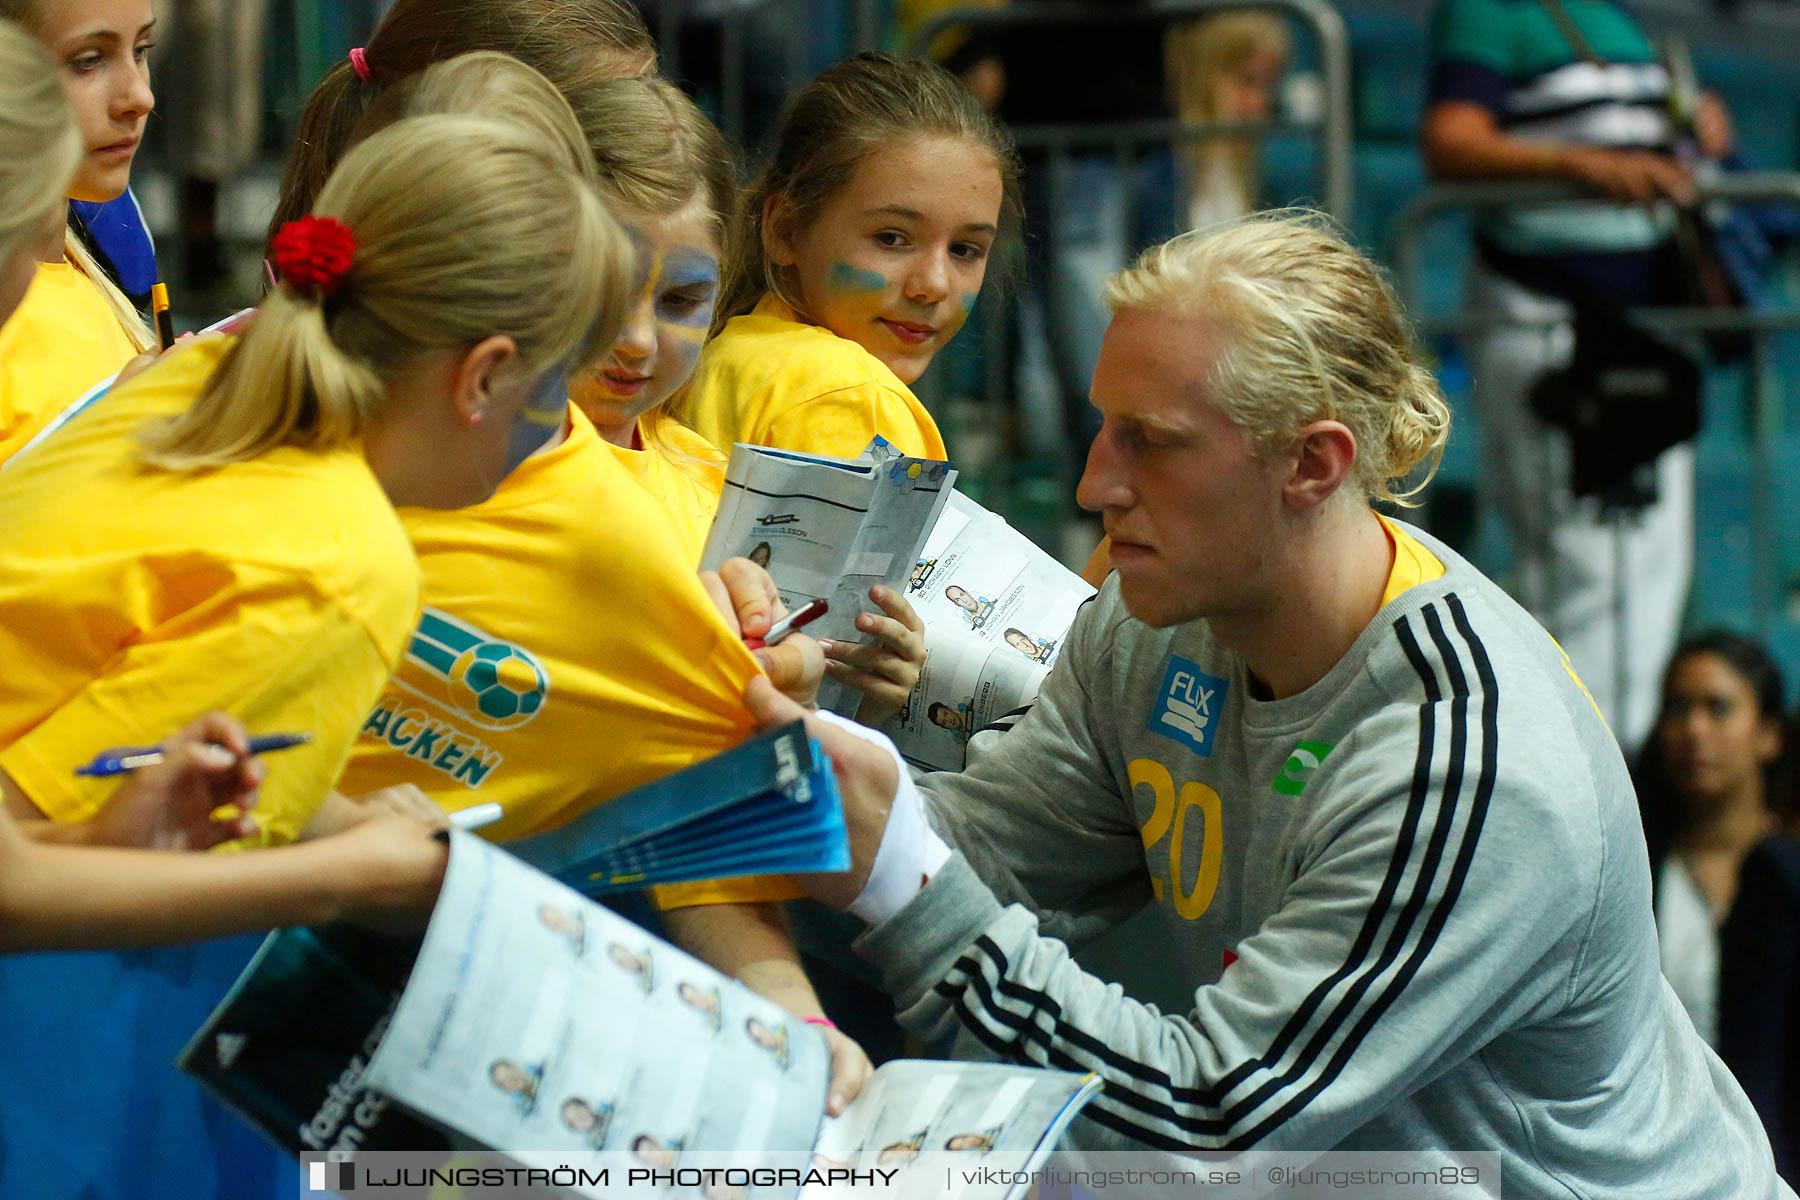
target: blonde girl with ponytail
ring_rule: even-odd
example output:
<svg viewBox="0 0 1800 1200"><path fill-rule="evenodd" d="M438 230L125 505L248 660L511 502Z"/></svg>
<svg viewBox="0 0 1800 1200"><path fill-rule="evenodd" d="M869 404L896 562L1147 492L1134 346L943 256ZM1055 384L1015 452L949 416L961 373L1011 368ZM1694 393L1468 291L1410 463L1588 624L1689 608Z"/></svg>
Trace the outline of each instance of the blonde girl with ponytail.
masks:
<svg viewBox="0 0 1800 1200"><path fill-rule="evenodd" d="M0 494L0 521L11 535L0 553L0 644L15 670L0 701L0 784L15 815L79 821L102 803L105 786L76 778L72 769L106 746L153 743L196 711L220 706L258 732L309 732L311 744L285 753L260 794L260 842L294 840L336 780L359 726L403 650L418 614L419 570L393 506L450 507L477 503L560 428L566 373L616 329L631 268L629 245L565 150L514 122L434 116L395 125L350 154L322 193L314 214L284 231L283 279L243 338L211 337L170 355L14 465Z"/></svg>
<svg viewBox="0 0 1800 1200"><path fill-rule="evenodd" d="M254 828L254 813L217 821L211 814L222 806L247 807L263 777L263 768L246 757L247 743L241 724L217 712L191 722L165 742L166 762L131 776L89 821L58 826L42 820L19 822L0 812L0 950L118 946L208 937L287 924L338 920L359 908L408 909L429 902L441 874L443 853L416 821L396 816L367 822L344 836L258 858L149 851L199 850ZM0 19L0 324L11 314L35 271L35 244L61 221L67 182L74 173L81 145L70 106L47 53L24 30Z"/></svg>
<svg viewBox="0 0 1800 1200"><path fill-rule="evenodd" d="M66 406L156 343L147 325L67 226L66 207L36 235L31 250L37 265L29 292L0 333L0 463L5 460ZM153 100L146 64L156 25L151 0L66 0L0 0L0 17L17 21L49 50L77 119L77 152L64 197L103 202L123 194Z"/></svg>
<svg viewBox="0 0 1800 1200"><path fill-rule="evenodd" d="M751 729L742 696L760 665L709 597L697 573L698 546L690 547L669 496L652 492L579 407L566 401L564 435L513 472L488 502L456 511L402 510L401 518L424 573L424 609L411 652L367 714L339 787L351 796L394 786L416 786L447 812L496 801L505 815L483 834L502 842L556 828L617 796L737 745ZM712 128L672 86L659 80L603 80L569 92L580 125L545 78L506 55L479 51L438 64L389 90L366 120L375 125L424 113L497 112L540 126L554 114L553 136L602 170L601 192L635 236L648 272L630 303L630 325L642 325L649 296L662 294L660 265L681 241L705 239L716 283L716 208L729 200L730 170L719 145L717 191L702 195L701 177L687 170L699 144L671 145ZM656 889L669 934L686 949L806 1018L823 1015L783 925L777 902L799 894L785 879L744 878ZM444 647L504 647L509 688L476 695ZM831 1029L834 1094L852 1098L869 1066L856 1043ZM803 636L769 649L771 676L818 676L819 650ZM571 373L572 393L581 397L610 347L629 336L622 331ZM681 325L696 352L706 329L711 295ZM658 239L657 214L672 217L687 239ZM420 738L429 732L434 750L422 754ZM602 421L619 414L597 406Z"/></svg>

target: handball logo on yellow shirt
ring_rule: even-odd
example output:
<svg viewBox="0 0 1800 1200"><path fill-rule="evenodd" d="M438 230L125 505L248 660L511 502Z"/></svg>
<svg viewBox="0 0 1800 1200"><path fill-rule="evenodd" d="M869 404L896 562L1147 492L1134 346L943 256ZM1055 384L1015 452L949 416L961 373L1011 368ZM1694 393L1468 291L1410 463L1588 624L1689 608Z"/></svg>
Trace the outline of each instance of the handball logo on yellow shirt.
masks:
<svg viewBox="0 0 1800 1200"><path fill-rule="evenodd" d="M422 669L440 688L422 693L427 698L467 718L472 723L491 730L508 730L527 724L543 708L551 684L542 662L524 648L495 638L443 612L426 607L405 658Z"/></svg>

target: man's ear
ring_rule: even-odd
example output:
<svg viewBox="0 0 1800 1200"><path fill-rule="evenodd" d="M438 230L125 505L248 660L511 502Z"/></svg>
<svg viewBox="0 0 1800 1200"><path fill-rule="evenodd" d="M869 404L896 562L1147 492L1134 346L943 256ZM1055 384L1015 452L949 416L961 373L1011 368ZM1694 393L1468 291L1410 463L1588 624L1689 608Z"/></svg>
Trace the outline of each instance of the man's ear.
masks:
<svg viewBox="0 0 1800 1200"><path fill-rule="evenodd" d="M764 254L775 265L786 267L794 265L797 257L788 229L791 207L786 197L779 193L773 193L765 199L762 212L761 231Z"/></svg>
<svg viewBox="0 0 1800 1200"><path fill-rule="evenodd" d="M1316 509L1339 491L1351 477L1359 456L1355 436L1347 426L1335 420L1324 420L1311 423L1299 429L1291 448L1292 470L1283 488L1284 498L1289 505L1300 510Z"/></svg>
<svg viewBox="0 0 1800 1200"><path fill-rule="evenodd" d="M453 404L460 420L467 425L481 424L491 406L498 376L516 360L518 353L516 342L507 335L492 335L471 347L456 364L451 379Z"/></svg>

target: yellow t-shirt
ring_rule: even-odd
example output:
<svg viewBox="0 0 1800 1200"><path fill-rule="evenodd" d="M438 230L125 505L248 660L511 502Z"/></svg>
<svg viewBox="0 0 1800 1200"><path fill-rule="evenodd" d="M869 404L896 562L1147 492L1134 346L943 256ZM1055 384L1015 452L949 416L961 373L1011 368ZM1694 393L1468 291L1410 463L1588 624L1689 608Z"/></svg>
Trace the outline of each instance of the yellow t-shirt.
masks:
<svg viewBox="0 0 1800 1200"><path fill-rule="evenodd" d="M1414 586L1440 578L1447 572L1442 562L1425 547L1407 533L1404 527L1377 512L1378 517L1393 549L1393 564L1381 602L1382 607Z"/></svg>
<svg viewBox="0 0 1800 1200"><path fill-rule="evenodd" d="M117 372L137 351L112 312L99 288L71 262L40 264L22 303L0 331L0 463L8 459L47 423L96 384Z"/></svg>
<svg viewBox="0 0 1800 1200"><path fill-rule="evenodd" d="M349 796L401 782L416 784L448 811L498 801L506 815L483 834L502 842L555 827L606 800L740 743L754 726L741 698L757 663L711 604L660 505L608 452L589 420L572 407L570 434L560 445L526 460L485 504L449 513L408 508L400 512L425 574L425 610L400 667L366 719L340 786ZM755 879L658 890L664 905L786 898L799 893L783 879Z"/></svg>
<svg viewBox="0 0 1800 1200"><path fill-rule="evenodd" d="M731 319L703 352L688 393L686 415L699 433L727 454L735 441L840 457L857 457L877 433L906 454L931 459L947 459L944 442L929 412L887 366L861 346L826 329L797 320L792 310L773 296L765 296L753 312Z"/></svg>
<svg viewBox="0 0 1800 1200"><path fill-rule="evenodd" d="M723 486L726 458L714 445L675 419L652 416L640 419L637 436L642 449L630 449L605 441L606 448L655 497L678 528L685 560L698 567Z"/></svg>
<svg viewBox="0 0 1800 1200"><path fill-rule="evenodd" d="M134 434L147 419L177 413L190 403L233 342L217 336L172 353L6 470L0 495L0 661L7 665L0 700L0 765L53 820L78 820L94 812L117 781L79 778L72 771L106 748L155 743L209 708L236 714L253 734L308 732L312 743L270 757L257 809L265 845L292 840L334 783L358 729L398 658L417 619L421 577L399 520L356 446L324 452L285 448L217 469L172 473L142 466Z"/></svg>

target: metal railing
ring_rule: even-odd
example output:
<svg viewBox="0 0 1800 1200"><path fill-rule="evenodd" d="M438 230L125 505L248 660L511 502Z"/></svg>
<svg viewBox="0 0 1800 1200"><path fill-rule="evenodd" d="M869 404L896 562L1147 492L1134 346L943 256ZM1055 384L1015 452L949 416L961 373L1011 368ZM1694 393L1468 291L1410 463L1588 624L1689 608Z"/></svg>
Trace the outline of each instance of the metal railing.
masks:
<svg viewBox="0 0 1800 1200"><path fill-rule="evenodd" d="M1781 391L1768 344L1772 334L1800 331L1800 306L1751 310L1660 306L1633 309L1624 315L1635 324L1663 334L1697 337L1708 334L1741 334L1748 338L1752 499L1751 511L1752 615L1759 632L1768 634L1778 607L1776 569L1779 559L1774 512L1775 446L1784 421ZM1515 181L1438 184L1421 192L1396 216L1390 237L1390 254L1398 291L1421 335L1468 335L1503 324L1515 327L1550 327L1564 323L1560 317L1528 318L1506 313L1464 309L1452 313L1419 311L1422 237L1439 218L1550 204L1618 205L1568 183ZM1781 202L1800 207L1800 172L1743 172L1695 182L1699 201L1735 203Z"/></svg>
<svg viewBox="0 0 1800 1200"><path fill-rule="evenodd" d="M1185 125L1178 121L1162 121L1020 127L1013 130L1022 148L1041 146L1057 153L1081 146L1113 147L1122 159L1149 145L1287 128L1318 133L1321 141L1321 190L1324 208L1343 225L1349 223L1353 201L1351 54L1349 36L1341 15L1328 0L1149 0L1125 12L1079 3L1046 3L1020 7L964 7L948 9L922 24L910 37L909 52L921 56L940 35L951 29L998 29L1114 23L1123 18L1142 23L1172 24L1224 11L1264 10L1290 14L1308 27L1317 42L1324 93L1323 111L1318 122L1214 123Z"/></svg>

